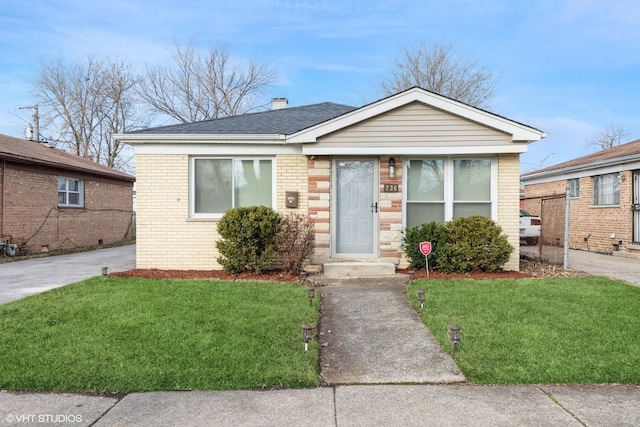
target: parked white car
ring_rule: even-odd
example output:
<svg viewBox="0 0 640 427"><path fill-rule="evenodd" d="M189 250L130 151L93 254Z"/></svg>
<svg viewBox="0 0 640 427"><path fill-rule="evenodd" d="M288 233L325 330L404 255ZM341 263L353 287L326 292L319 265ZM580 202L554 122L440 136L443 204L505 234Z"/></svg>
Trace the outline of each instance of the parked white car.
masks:
<svg viewBox="0 0 640 427"><path fill-rule="evenodd" d="M525 240L528 245L537 245L539 239L540 233L541 221L540 217L533 215L526 210L520 209L520 223L519 236L521 240Z"/></svg>

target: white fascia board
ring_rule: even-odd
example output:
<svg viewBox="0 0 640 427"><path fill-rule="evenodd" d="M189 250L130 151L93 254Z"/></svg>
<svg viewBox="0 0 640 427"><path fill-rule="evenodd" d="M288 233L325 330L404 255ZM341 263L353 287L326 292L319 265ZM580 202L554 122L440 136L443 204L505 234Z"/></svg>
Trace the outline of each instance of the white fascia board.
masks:
<svg viewBox="0 0 640 427"><path fill-rule="evenodd" d="M116 140L133 145L146 144L176 143L181 144L185 143L222 144L285 144L285 135L281 134L113 134L112 137Z"/></svg>
<svg viewBox="0 0 640 427"><path fill-rule="evenodd" d="M420 147L321 147L317 147L306 145L302 145L302 154L307 155L369 155L449 155L488 154L523 153L527 151L527 145L510 145L488 146L458 146Z"/></svg>
<svg viewBox="0 0 640 427"><path fill-rule="evenodd" d="M217 156L245 156L250 155L254 156L291 155L301 155L301 146L297 145L249 144L205 144L201 143L197 144L188 143L184 144L146 144L137 144L134 146L136 155L170 155Z"/></svg>
<svg viewBox="0 0 640 427"><path fill-rule="evenodd" d="M467 119L512 135L512 141L529 142L536 141L546 137L546 133L513 121L439 95L416 88L365 106L331 120L298 132L287 137L287 143L305 143L316 142L318 138L344 128L416 101L424 104Z"/></svg>

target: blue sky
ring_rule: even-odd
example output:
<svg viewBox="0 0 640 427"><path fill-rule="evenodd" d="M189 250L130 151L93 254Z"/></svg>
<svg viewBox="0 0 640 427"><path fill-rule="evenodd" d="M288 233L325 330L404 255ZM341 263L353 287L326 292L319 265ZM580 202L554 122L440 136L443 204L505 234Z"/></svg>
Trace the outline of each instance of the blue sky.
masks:
<svg viewBox="0 0 640 427"><path fill-rule="evenodd" d="M621 126L628 132L626 142L640 137L640 3L635 0L542 0L538 1L480 0L211 0L3 0L0 16L0 133L22 137L31 112L18 109L35 103L31 86L38 64L60 58L80 62L90 56L124 58L141 71L145 65L165 60L174 45L192 43L202 48L222 44L237 61L252 58L266 62L277 70L278 83L263 95L265 104L273 97L287 97L290 107L328 101L359 106L380 98L379 83L389 73L397 56L406 48L422 42L452 44L457 54L490 70L497 79L496 94L488 110L545 131L549 137L528 146L530 151L522 156L522 172L553 165L594 151L588 144L591 136L610 125Z"/></svg>

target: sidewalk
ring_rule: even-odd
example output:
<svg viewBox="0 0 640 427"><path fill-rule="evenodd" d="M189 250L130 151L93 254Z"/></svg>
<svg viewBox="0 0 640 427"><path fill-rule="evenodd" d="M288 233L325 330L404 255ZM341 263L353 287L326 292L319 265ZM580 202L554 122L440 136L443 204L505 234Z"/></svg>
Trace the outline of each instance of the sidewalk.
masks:
<svg viewBox="0 0 640 427"><path fill-rule="evenodd" d="M483 386L451 384L444 385L355 385L296 390L207 392L200 391L133 393L121 398L90 396L74 394L0 392L0 425L134 426L180 425L185 426L368 426L378 425L391 426L567 426L640 426L640 385L565 386Z"/></svg>

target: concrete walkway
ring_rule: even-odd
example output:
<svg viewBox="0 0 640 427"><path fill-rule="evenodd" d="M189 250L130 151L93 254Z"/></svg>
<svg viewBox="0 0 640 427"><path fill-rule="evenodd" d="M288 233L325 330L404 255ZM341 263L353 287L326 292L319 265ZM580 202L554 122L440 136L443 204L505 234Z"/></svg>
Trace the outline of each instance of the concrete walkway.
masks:
<svg viewBox="0 0 640 427"><path fill-rule="evenodd" d="M328 286L320 288L322 297L320 334L322 378L326 384L427 383L447 383L466 381L452 358L442 351L434 338L409 303L404 292L406 284L390 284L383 280L370 279L367 284Z"/></svg>

